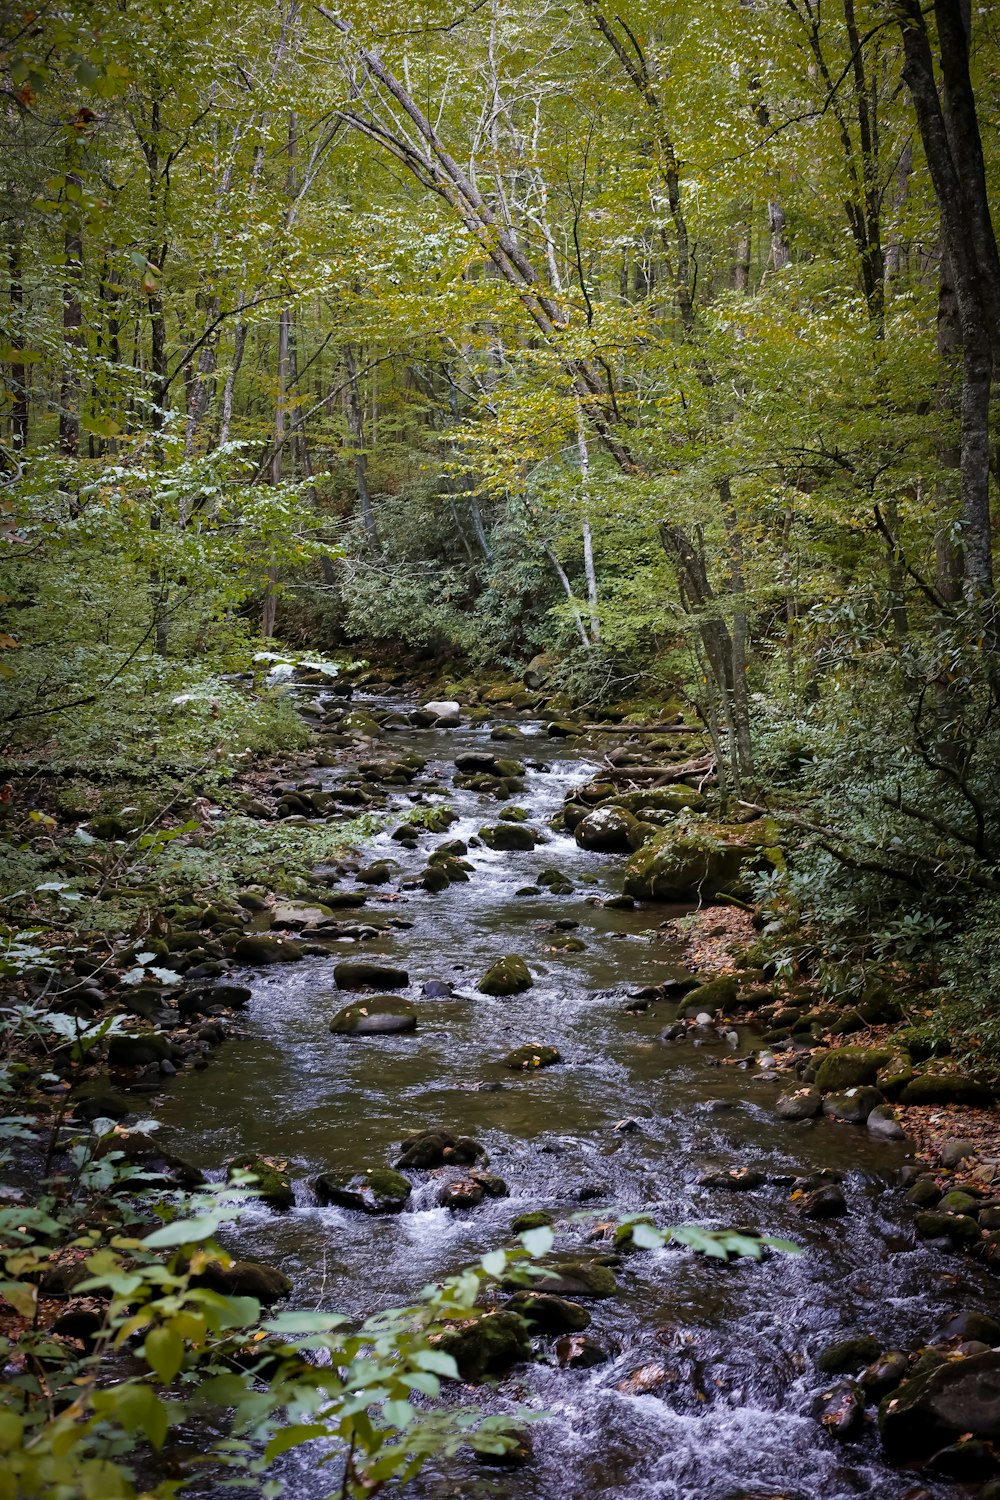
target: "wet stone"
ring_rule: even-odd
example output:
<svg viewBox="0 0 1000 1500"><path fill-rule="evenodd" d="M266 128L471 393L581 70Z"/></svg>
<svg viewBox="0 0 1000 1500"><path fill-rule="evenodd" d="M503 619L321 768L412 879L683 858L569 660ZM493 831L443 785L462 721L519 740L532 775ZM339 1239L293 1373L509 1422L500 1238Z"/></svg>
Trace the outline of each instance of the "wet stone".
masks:
<svg viewBox="0 0 1000 1500"><path fill-rule="evenodd" d="M503 1059L503 1065L513 1071L532 1071L548 1067L562 1062L562 1057L558 1049L551 1045L530 1043L511 1050Z"/></svg>
<svg viewBox="0 0 1000 1500"><path fill-rule="evenodd" d="M357 1173L324 1173L315 1180L315 1191L319 1203L358 1210L371 1215L395 1214L401 1212L411 1193L411 1184L399 1172L384 1168L371 1168Z"/></svg>
<svg viewBox="0 0 1000 1500"><path fill-rule="evenodd" d="M496 961L483 976L477 987L481 993L492 996L503 997L523 992L531 988L534 982L529 969L523 958L516 955L509 955Z"/></svg>
<svg viewBox="0 0 1000 1500"><path fill-rule="evenodd" d="M555 1355L561 1368L576 1369L588 1369L607 1362L611 1356L594 1340L586 1336L576 1334L561 1337L555 1345Z"/></svg>
<svg viewBox="0 0 1000 1500"><path fill-rule="evenodd" d="M334 968L334 979L338 988L344 990L358 990L366 987L392 989L408 987L409 975L405 970L389 964L376 961L351 960L337 963Z"/></svg>
<svg viewBox="0 0 1000 1500"><path fill-rule="evenodd" d="M395 996L378 995L356 1002L339 1010L330 1022L330 1029L333 1033L348 1036L390 1035L414 1031L417 1026L417 1013L415 1007Z"/></svg>
<svg viewBox="0 0 1000 1500"><path fill-rule="evenodd" d="M579 1332L590 1326L591 1314L581 1305L548 1292L525 1289L514 1294L504 1306L521 1315L532 1329L545 1334L559 1334Z"/></svg>

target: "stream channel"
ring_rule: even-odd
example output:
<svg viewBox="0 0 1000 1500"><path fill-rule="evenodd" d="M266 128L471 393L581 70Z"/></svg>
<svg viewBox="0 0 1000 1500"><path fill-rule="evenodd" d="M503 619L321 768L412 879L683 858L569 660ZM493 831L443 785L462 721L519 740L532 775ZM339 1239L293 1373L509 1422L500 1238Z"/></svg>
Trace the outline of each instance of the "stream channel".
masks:
<svg viewBox="0 0 1000 1500"><path fill-rule="evenodd" d="M230 974L254 988L240 1025L207 1070L180 1075L160 1113L169 1145L214 1175L240 1151L288 1159L298 1199L293 1210L248 1209L230 1238L241 1255L276 1263L294 1280L293 1304L359 1315L412 1300L425 1284L510 1241L511 1219L526 1210L548 1209L556 1219L557 1247L586 1248L581 1206L601 1217L648 1210L658 1222L750 1227L799 1242L805 1253L723 1263L671 1248L623 1256L615 1298L590 1302L591 1334L611 1357L590 1370L559 1369L544 1338L539 1360L468 1396L489 1411L533 1408L548 1414L532 1431L534 1458L518 1470L485 1469L470 1457L424 1473L405 1493L422 1497L508 1497L512 1500L724 1500L778 1496L796 1500L959 1496L971 1491L889 1468L872 1433L847 1445L828 1436L816 1420L816 1399L835 1382L815 1371L815 1354L834 1339L871 1332L887 1347L909 1347L936 1336L960 1307L990 1308L996 1285L989 1273L916 1240L897 1176L906 1148L824 1120L789 1126L772 1113L778 1087L741 1068L717 1065L733 1041L661 1043L657 1033L676 1016L676 1002L629 1015L627 995L678 961L656 927L683 908L604 909L599 898L621 892L623 857L586 853L547 826L570 788L591 778L596 764L521 717L526 740L490 741L494 725L384 733L370 758L418 752L429 764L411 787L390 788L401 812L430 778L447 789L422 800L449 804L460 817L444 835L422 833L415 851L379 835L369 856L398 860L400 880L423 869L431 849L495 822L504 803L451 785L456 754L483 748L527 761L526 792L513 798L548 837L531 852L502 853L471 846L472 878L435 893L370 887L363 918L376 926L398 917L412 927L385 926L375 941L341 944L344 956L383 956L407 970L420 1022L412 1034L350 1038L330 1034L328 1020L355 996L335 991L332 957ZM403 1213L382 1218L316 1203L309 1184L321 1172L393 1164L402 1138L435 1125L477 1138L511 1194L457 1212L436 1204L443 1181L459 1171L412 1172L414 1190ZM791 1177L826 1169L842 1174L850 1212L835 1221L804 1223L790 1198ZM280 1471L289 1500L319 1500L335 1480L307 1449L286 1458ZM509 998L488 998L475 988L487 966L509 952L522 955L535 978L531 990ZM696 1185L706 1169L759 1166L776 1182L739 1194ZM525 1041L557 1045L563 1064L523 1075L504 1070L499 1059ZM566 873L573 893L518 896L544 867ZM583 952L550 952L552 925L566 917L578 920ZM454 998L422 999L422 986L432 978L453 984ZM414 705L358 696L354 708L406 710ZM759 1037L739 1027L738 1053L761 1047ZM344 770L320 773L332 789Z"/></svg>

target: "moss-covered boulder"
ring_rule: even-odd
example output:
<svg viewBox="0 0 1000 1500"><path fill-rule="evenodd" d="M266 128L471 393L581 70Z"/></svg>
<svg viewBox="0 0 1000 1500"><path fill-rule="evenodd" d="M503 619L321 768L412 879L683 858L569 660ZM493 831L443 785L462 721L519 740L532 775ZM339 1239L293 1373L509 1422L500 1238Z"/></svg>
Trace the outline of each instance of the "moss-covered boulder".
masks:
<svg viewBox="0 0 1000 1500"><path fill-rule="evenodd" d="M616 806L602 806L584 816L576 825L573 831L576 842L583 849L594 852L612 852L625 853L637 847L638 842L634 833L637 821L631 812Z"/></svg>
<svg viewBox="0 0 1000 1500"><path fill-rule="evenodd" d="M226 1296L243 1296L256 1298L262 1304L269 1305L287 1296L292 1288L292 1282L280 1269L267 1264L254 1261L237 1260L227 1266L220 1262L211 1262L192 1278L192 1284L203 1287Z"/></svg>
<svg viewBox="0 0 1000 1500"><path fill-rule="evenodd" d="M625 809L638 817L649 811L661 811L675 814L686 810L701 811L705 805L705 797L695 789L682 785L676 785L671 787L651 788L617 795L611 799L613 805Z"/></svg>
<svg viewBox="0 0 1000 1500"><path fill-rule="evenodd" d="M822 1372L828 1374L849 1374L854 1373L871 1364L880 1354L881 1346L878 1340L870 1335L856 1335L826 1346L818 1356L816 1362L817 1368Z"/></svg>
<svg viewBox="0 0 1000 1500"><path fill-rule="evenodd" d="M738 988L736 978L728 975L720 975L714 979L690 989L685 997L685 1011L711 1014L718 1010L726 1015L736 1008L738 999Z"/></svg>
<svg viewBox="0 0 1000 1500"><path fill-rule="evenodd" d="M370 998L357 1001L339 1010L330 1022L330 1030L335 1034L350 1036L389 1035L415 1031L417 1024L417 1009L408 1002L392 995L377 995Z"/></svg>
<svg viewBox="0 0 1000 1500"><path fill-rule="evenodd" d="M484 974L477 987L480 992L486 995L504 997L523 992L532 987L534 982L529 969L523 958L516 955L507 955L494 963Z"/></svg>
<svg viewBox="0 0 1000 1500"><path fill-rule="evenodd" d="M736 838L734 832L715 825L663 830L634 853L626 865L624 891L637 899L660 902L682 902L700 899L710 901L720 894L731 894L741 889L741 873L744 860L760 861L759 851Z"/></svg>
<svg viewBox="0 0 1000 1500"><path fill-rule="evenodd" d="M880 1091L872 1086L860 1086L825 1095L823 1102L823 1113L826 1117L843 1123L858 1124L865 1124L872 1112L884 1102Z"/></svg>
<svg viewBox="0 0 1000 1500"><path fill-rule="evenodd" d="M879 1070L888 1063L892 1054L888 1049L849 1046L834 1049L827 1053L818 1066L815 1079L816 1085L822 1092L841 1091L875 1083Z"/></svg>
<svg viewBox="0 0 1000 1500"><path fill-rule="evenodd" d="M405 970L383 962L370 960L350 960L337 963L334 968L334 979L338 989L351 991L369 988L400 989L409 986L409 975Z"/></svg>
<svg viewBox="0 0 1000 1500"><path fill-rule="evenodd" d="M946 1239L956 1246L973 1244L980 1239L981 1233L978 1223L972 1216L934 1211L921 1211L914 1216L914 1226L919 1237L926 1239Z"/></svg>
<svg viewBox="0 0 1000 1500"><path fill-rule="evenodd" d="M441 1334L437 1347L454 1357L461 1379L475 1383L490 1375L503 1374L515 1364L529 1360L532 1352L529 1333L526 1323L516 1312L503 1309L483 1314Z"/></svg>
<svg viewBox="0 0 1000 1500"><path fill-rule="evenodd" d="M503 1065L513 1071L532 1071L555 1065L562 1061L561 1054L555 1046L535 1043L528 1043L511 1050L503 1059Z"/></svg>
<svg viewBox="0 0 1000 1500"><path fill-rule="evenodd" d="M994 1098L994 1092L990 1087L955 1070L935 1072L924 1072L907 1083L899 1095L900 1102L905 1105L962 1105L988 1108Z"/></svg>
<svg viewBox="0 0 1000 1500"><path fill-rule="evenodd" d="M294 1207L295 1201L291 1180L284 1163L279 1163L269 1158L250 1153L233 1158L227 1165L227 1177L231 1181L238 1171L250 1172L256 1177L255 1190L260 1201L277 1210L282 1210Z"/></svg>
<svg viewBox="0 0 1000 1500"><path fill-rule="evenodd" d="M162 1032L149 1031L145 1032L123 1032L111 1035L107 1043L109 1063L113 1066L143 1066L170 1059L172 1050L170 1038Z"/></svg>
<svg viewBox="0 0 1000 1500"><path fill-rule="evenodd" d="M292 939L269 934L246 934L237 938L229 949L233 958L240 963L256 967L277 963L298 961L304 956L302 945Z"/></svg>
<svg viewBox="0 0 1000 1500"><path fill-rule="evenodd" d="M511 1229L513 1233L520 1234L537 1228L549 1226L553 1223L553 1216L550 1211L540 1209L526 1211L518 1215L512 1220Z"/></svg>
<svg viewBox="0 0 1000 1500"><path fill-rule="evenodd" d="M315 1192L319 1202L361 1211L370 1215L396 1214L402 1211L411 1193L411 1186L408 1180L397 1171L386 1168L371 1168L355 1173L323 1173L315 1180Z"/></svg>
<svg viewBox="0 0 1000 1500"><path fill-rule="evenodd" d="M502 822L494 825L485 825L479 829L479 835L485 845L492 850L511 852L533 850L538 837L535 831L529 827L519 823Z"/></svg>

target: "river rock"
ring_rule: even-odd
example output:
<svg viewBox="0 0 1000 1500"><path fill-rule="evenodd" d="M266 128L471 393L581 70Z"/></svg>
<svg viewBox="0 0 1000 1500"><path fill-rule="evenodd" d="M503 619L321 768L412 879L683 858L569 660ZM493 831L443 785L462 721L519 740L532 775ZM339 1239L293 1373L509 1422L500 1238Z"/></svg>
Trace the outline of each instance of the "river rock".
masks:
<svg viewBox="0 0 1000 1500"><path fill-rule="evenodd" d="M531 988L534 982L527 965L523 959L516 955L507 955L494 963L483 976L477 987L480 992L487 995L504 997L523 992Z"/></svg>
<svg viewBox="0 0 1000 1500"><path fill-rule="evenodd" d="M74 1090L71 1097L72 1111L77 1118L87 1121L98 1119L122 1120L131 1112L133 1107L128 1098L113 1089L106 1079L98 1078L83 1083Z"/></svg>
<svg viewBox="0 0 1000 1500"><path fill-rule="evenodd" d="M492 1431L487 1435L474 1436L470 1441L476 1461L482 1465L503 1469L514 1469L523 1467L531 1462L534 1455L532 1438L526 1429L510 1428L501 1434ZM481 1446L484 1441L494 1442L501 1435L506 1442L502 1450L498 1450Z"/></svg>
<svg viewBox="0 0 1000 1500"><path fill-rule="evenodd" d="M919 1237L926 1239L946 1239L956 1246L973 1244L979 1240L981 1232L978 1224L975 1219L967 1215L930 1211L924 1211L916 1214L914 1218L914 1227Z"/></svg>
<svg viewBox="0 0 1000 1500"><path fill-rule="evenodd" d="M295 1199L290 1177L285 1168L265 1157L253 1154L245 1154L231 1160L227 1165L227 1178L231 1180L238 1170L252 1172L256 1178L255 1191L259 1200L272 1208L282 1210L294 1207Z"/></svg>
<svg viewBox="0 0 1000 1500"><path fill-rule="evenodd" d="M706 1172L699 1177L697 1185L712 1188L723 1188L735 1191L749 1191L762 1187L766 1180L764 1174L753 1168L744 1166L722 1170Z"/></svg>
<svg viewBox="0 0 1000 1500"><path fill-rule="evenodd" d="M591 1315L582 1305L550 1293L525 1289L514 1294L504 1306L521 1315L531 1328L544 1334L560 1334L580 1332L591 1324Z"/></svg>
<svg viewBox="0 0 1000 1500"><path fill-rule="evenodd" d="M953 1138L943 1142L939 1150L938 1159L941 1166L950 1169L960 1165L965 1159L977 1155L980 1147L976 1141Z"/></svg>
<svg viewBox="0 0 1000 1500"><path fill-rule="evenodd" d="M499 823L494 825L485 825L479 829L479 834L484 844L492 850L509 852L533 850L538 837L534 830L520 823Z"/></svg>
<svg viewBox="0 0 1000 1500"><path fill-rule="evenodd" d="M799 1202L799 1213L802 1218L812 1220L824 1220L845 1215L847 1211L847 1202L842 1189L836 1183L821 1186L806 1194Z"/></svg>
<svg viewBox="0 0 1000 1500"><path fill-rule="evenodd" d="M776 1101L775 1110L779 1118L788 1121L799 1121L813 1118L820 1113L822 1106L822 1097L818 1090L810 1086L806 1086L781 1095Z"/></svg>
<svg viewBox="0 0 1000 1500"><path fill-rule="evenodd" d="M619 1288L614 1274L608 1267L597 1262L567 1259L543 1262L547 1274L539 1285L544 1285L546 1293L569 1298L605 1299L617 1295ZM516 1285L506 1280L502 1283L506 1289L517 1290Z"/></svg>
<svg viewBox="0 0 1000 1500"><path fill-rule="evenodd" d="M895 1462L922 1462L962 1434L992 1442L1000 1441L1000 1352L990 1351L955 1362L947 1362L921 1375L914 1375L883 1400L879 1408L879 1427L884 1447L889 1457Z"/></svg>
<svg viewBox="0 0 1000 1500"><path fill-rule="evenodd" d="M558 1049L552 1045L529 1043L511 1050L503 1059L503 1065L514 1071L530 1071L548 1067L562 1062L562 1057Z"/></svg>
<svg viewBox="0 0 1000 1500"><path fill-rule="evenodd" d="M852 1374L871 1364L880 1355L881 1347L878 1340L870 1335L856 1335L848 1338L839 1340L825 1347L817 1357L816 1364L817 1369L826 1374Z"/></svg>
<svg viewBox="0 0 1000 1500"><path fill-rule="evenodd" d="M589 1337L577 1334L560 1337L555 1346L555 1354L561 1368L588 1369L608 1361L609 1355L596 1341Z"/></svg>
<svg viewBox="0 0 1000 1500"><path fill-rule="evenodd" d="M398 997L389 995L378 995L353 1003L339 1010L329 1023L332 1033L350 1036L386 1035L415 1031L417 1024L417 1013L415 1007Z"/></svg>
<svg viewBox="0 0 1000 1500"><path fill-rule="evenodd" d="M989 1086L954 1070L937 1072L925 1072L912 1079L903 1089L900 1095L900 1102L905 1105L941 1105L952 1104L987 1108L993 1102L994 1092Z"/></svg>
<svg viewBox="0 0 1000 1500"><path fill-rule="evenodd" d="M389 861L381 860L369 864L359 869L356 875L357 880L363 884L372 885L381 885L389 883L392 879L395 872L393 866Z"/></svg>
<svg viewBox="0 0 1000 1500"><path fill-rule="evenodd" d="M832 1437L843 1440L854 1436L863 1423L865 1406L864 1394L854 1382L846 1381L824 1396L820 1416L820 1423Z"/></svg>
<svg viewBox="0 0 1000 1500"><path fill-rule="evenodd" d="M636 818L622 807L604 806L588 814L578 823L573 831L576 842L583 849L594 852L628 852L636 847L635 831L637 824Z"/></svg>
<svg viewBox="0 0 1000 1500"><path fill-rule="evenodd" d="M170 1059L173 1048L170 1038L163 1032L150 1031L146 1032L123 1032L110 1035L107 1041L107 1052L109 1064L113 1066L140 1067Z"/></svg>
<svg viewBox="0 0 1000 1500"><path fill-rule="evenodd" d="M531 1359L531 1343L526 1324L516 1313L502 1309L483 1314L441 1335L438 1340L438 1348L454 1357L461 1379L476 1383L486 1376L504 1374L512 1365Z"/></svg>
<svg viewBox="0 0 1000 1500"><path fill-rule="evenodd" d="M850 1046L833 1049L824 1056L816 1070L816 1086L823 1092L841 1092L864 1085L873 1085L880 1069L889 1061L891 1054L887 1049L881 1049Z"/></svg>
<svg viewBox="0 0 1000 1500"><path fill-rule="evenodd" d="M712 1012L718 1010L726 1014L736 1008L738 997L737 981L733 976L721 975L702 984L695 984L686 995L685 1015L694 1016L701 1012L706 1012L710 1022Z"/></svg>
<svg viewBox="0 0 1000 1500"><path fill-rule="evenodd" d="M463 1179L444 1185L438 1197L438 1205L454 1210L475 1207L481 1202L484 1196L483 1184L471 1179Z"/></svg>
<svg viewBox="0 0 1000 1500"><path fill-rule="evenodd" d="M650 811L676 813L686 810L701 811L705 806L705 797L695 789L682 785L676 785L659 788L650 788L617 795L610 799L612 805L622 808L639 817Z"/></svg>
<svg viewBox="0 0 1000 1500"><path fill-rule="evenodd" d="M346 960L337 963L334 967L334 979L338 988L344 990L357 990L369 987L374 988L397 989L408 987L409 982L409 974L404 970L383 962L368 960Z"/></svg>
<svg viewBox="0 0 1000 1500"><path fill-rule="evenodd" d="M292 1288L292 1281L279 1269L265 1263L239 1259L226 1266L219 1262L210 1262L192 1278L192 1285L204 1287L225 1296L253 1297L263 1305L269 1305L287 1296Z"/></svg>
<svg viewBox="0 0 1000 1500"><path fill-rule="evenodd" d="M905 1138L904 1129L888 1106L883 1105L875 1107L869 1115L866 1123L869 1132L882 1139L901 1140Z"/></svg>
<svg viewBox="0 0 1000 1500"><path fill-rule="evenodd" d="M427 1170L443 1165L471 1165L483 1152L483 1147L471 1138L458 1136L445 1129L423 1131L402 1141L402 1154L396 1165L398 1169L410 1169Z"/></svg>
<svg viewBox="0 0 1000 1500"><path fill-rule="evenodd" d="M859 1377L859 1382L863 1389L878 1398L897 1387L906 1376L910 1366L910 1356L903 1350L890 1350L881 1354L866 1367Z"/></svg>
<svg viewBox="0 0 1000 1500"><path fill-rule="evenodd" d="M411 1184L399 1172L386 1168L371 1168L355 1173L324 1173L317 1178L314 1185L318 1202L362 1211L371 1215L395 1214L401 1212L411 1193Z"/></svg>
<svg viewBox="0 0 1000 1500"><path fill-rule="evenodd" d="M277 902L271 910L270 915L272 928L279 930L318 926L333 919L333 910L325 904L312 904L302 901L285 900Z"/></svg>
<svg viewBox="0 0 1000 1500"><path fill-rule="evenodd" d="M884 1102L880 1093L875 1087L854 1087L840 1093L830 1094L824 1099L822 1109L825 1116L839 1122L855 1124L866 1124L871 1112Z"/></svg>
<svg viewBox="0 0 1000 1500"><path fill-rule="evenodd" d="M303 956L302 945L290 939L268 934L245 934L236 941L231 950L233 958L240 963L256 967L274 963L299 961Z"/></svg>

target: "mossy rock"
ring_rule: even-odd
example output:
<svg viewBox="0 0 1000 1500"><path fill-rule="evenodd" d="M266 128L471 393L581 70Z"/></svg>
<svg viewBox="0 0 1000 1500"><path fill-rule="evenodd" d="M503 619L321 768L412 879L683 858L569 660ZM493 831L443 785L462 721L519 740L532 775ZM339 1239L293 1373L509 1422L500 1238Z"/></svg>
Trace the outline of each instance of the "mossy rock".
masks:
<svg viewBox="0 0 1000 1500"><path fill-rule="evenodd" d="M437 1341L438 1348L454 1357L461 1379L476 1383L490 1375L501 1375L517 1364L529 1360L532 1354L530 1337L526 1322L515 1312L503 1309L487 1313L445 1332Z"/></svg>
<svg viewBox="0 0 1000 1500"><path fill-rule="evenodd" d="M552 1213L546 1210L532 1210L523 1212L515 1217L511 1224L511 1229L514 1234L521 1234L537 1228L550 1226L554 1222Z"/></svg>
<svg viewBox="0 0 1000 1500"><path fill-rule="evenodd" d="M817 1369L826 1374L849 1374L854 1373L871 1364L880 1355L882 1347L879 1340L870 1335L859 1335L840 1340L828 1346L818 1355L816 1362Z"/></svg>
<svg viewBox="0 0 1000 1500"><path fill-rule="evenodd" d="M72 1091L71 1101L73 1113L79 1118L85 1120L103 1119L122 1120L132 1111L133 1106L128 1098L111 1088L106 1079L87 1080Z"/></svg>
<svg viewBox="0 0 1000 1500"><path fill-rule="evenodd" d="M584 1331L592 1322L590 1312L580 1304L547 1292L524 1289L513 1294L504 1306L522 1316L530 1327L544 1334L561 1334Z"/></svg>
<svg viewBox="0 0 1000 1500"><path fill-rule="evenodd" d="M717 1010L726 1015L736 1008L739 998L736 978L726 975L722 975L690 990L685 997L685 1008L711 1014Z"/></svg>
<svg viewBox="0 0 1000 1500"><path fill-rule="evenodd" d="M897 1050L879 1070L875 1079L876 1086L889 1098L896 1098L914 1077L914 1071L912 1061L908 1053Z"/></svg>
<svg viewBox="0 0 1000 1500"><path fill-rule="evenodd" d="M242 935L232 947L231 952L234 959L243 964L254 966L262 966L277 963L298 961L304 956L301 944L293 940L264 934Z"/></svg>
<svg viewBox="0 0 1000 1500"><path fill-rule="evenodd" d="M916 1214L914 1218L914 1226L919 1237L927 1239L947 1239L956 1245L971 1245L979 1240L981 1231L975 1219L970 1216L933 1211L924 1211Z"/></svg>
<svg viewBox="0 0 1000 1500"><path fill-rule="evenodd" d="M926 1072L915 1077L905 1085L898 1097L902 1105L960 1105L988 1108L994 1100L994 1091L988 1086L954 1070L943 1072Z"/></svg>
<svg viewBox="0 0 1000 1500"><path fill-rule="evenodd" d="M891 1461L904 1463L922 1463L963 1434L993 1442L1000 1438L1000 1352L991 1350L962 1360L943 1362L919 1374L915 1372L879 1404L878 1422L883 1445Z"/></svg>
<svg viewBox="0 0 1000 1500"><path fill-rule="evenodd" d="M534 981L525 961L517 955L508 955L494 962L476 986L481 993L492 996L504 997L523 992L531 988Z"/></svg>
<svg viewBox="0 0 1000 1500"><path fill-rule="evenodd" d="M411 1194L411 1186L408 1180L397 1171L387 1168L370 1168L361 1172L329 1173L322 1174L316 1179L315 1190L319 1202L362 1211L370 1215L400 1214Z"/></svg>
<svg viewBox="0 0 1000 1500"><path fill-rule="evenodd" d="M334 979L338 988L344 990L356 990L368 988L398 989L408 987L410 977L406 971L390 964L372 960L345 960L336 964L334 968Z"/></svg>
<svg viewBox="0 0 1000 1500"><path fill-rule="evenodd" d="M615 806L603 806L588 813L576 823L573 832L577 844L586 851L626 853L638 846L633 836L637 820L628 810Z"/></svg>
<svg viewBox="0 0 1000 1500"><path fill-rule="evenodd" d="M285 1168L267 1158L252 1154L245 1154L231 1160L227 1165L227 1178L231 1179L238 1170L252 1172L256 1178L255 1190L259 1200L278 1211L294 1207L295 1199L290 1177Z"/></svg>
<svg viewBox="0 0 1000 1500"><path fill-rule="evenodd" d="M508 852L529 851L533 849L537 840L536 832L529 827L516 823L500 823L493 825L486 825L479 829L479 835L485 845L492 850Z"/></svg>
<svg viewBox="0 0 1000 1500"><path fill-rule="evenodd" d="M864 1085L874 1084L880 1069L890 1061L891 1053L886 1049L849 1046L831 1050L821 1061L816 1072L816 1086L823 1092L835 1091L839 1092Z"/></svg>
<svg viewBox="0 0 1000 1500"><path fill-rule="evenodd" d="M430 1170L442 1165L470 1165L485 1153L480 1143L469 1137L457 1136L449 1130L439 1129L427 1130L405 1139L402 1143L402 1154L396 1165L397 1169Z"/></svg>
<svg viewBox="0 0 1000 1500"><path fill-rule="evenodd" d="M745 843L733 841L719 828L664 830L646 843L629 859L625 870L624 893L638 899L657 902L682 902L700 899L710 901L721 894L735 894L742 886L742 869L744 861L750 860L758 866L761 862L760 852Z"/></svg>
<svg viewBox="0 0 1000 1500"><path fill-rule="evenodd" d="M520 823L526 822L530 820L531 814L529 810L523 807L515 806L501 811L499 817L501 822Z"/></svg>
<svg viewBox="0 0 1000 1500"><path fill-rule="evenodd" d="M685 810L700 811L705 808L705 797L693 788L682 785L660 788L653 788L620 794L610 799L612 804L639 816L650 810L662 811L675 814Z"/></svg>
<svg viewBox="0 0 1000 1500"><path fill-rule="evenodd" d="M339 1010L330 1022L330 1030L335 1034L350 1036L389 1035L415 1031L417 1024L417 1013L415 1007L408 1002L392 995L378 995L357 1001Z"/></svg>
<svg viewBox="0 0 1000 1500"><path fill-rule="evenodd" d="M225 1296L252 1297L264 1305L269 1305L287 1296L292 1291L292 1281L279 1268L255 1261L239 1260L226 1266L219 1262L211 1262L191 1280L193 1285L201 1286Z"/></svg>
<svg viewBox="0 0 1000 1500"><path fill-rule="evenodd" d="M561 1063L562 1057L557 1048L550 1045L529 1043L511 1050L503 1059L503 1065L513 1071L534 1071Z"/></svg>

